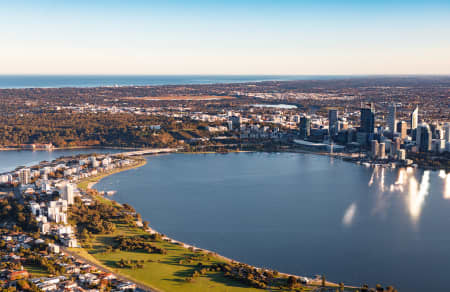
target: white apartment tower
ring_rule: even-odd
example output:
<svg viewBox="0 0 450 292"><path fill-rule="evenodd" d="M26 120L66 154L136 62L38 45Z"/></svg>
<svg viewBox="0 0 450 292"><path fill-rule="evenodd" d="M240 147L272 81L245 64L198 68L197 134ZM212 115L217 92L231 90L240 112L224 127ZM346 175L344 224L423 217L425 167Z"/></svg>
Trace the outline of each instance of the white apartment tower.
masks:
<svg viewBox="0 0 450 292"><path fill-rule="evenodd" d="M31 180L31 172L29 168L24 168L19 171L19 180L22 185L26 185L30 184Z"/></svg>
<svg viewBox="0 0 450 292"><path fill-rule="evenodd" d="M411 128L412 130L417 129L418 125L418 105L411 114Z"/></svg>
<svg viewBox="0 0 450 292"><path fill-rule="evenodd" d="M72 205L74 202L74 188L73 184L69 183L65 183L67 184L64 184L61 190L62 192L62 199L66 200L69 205Z"/></svg>

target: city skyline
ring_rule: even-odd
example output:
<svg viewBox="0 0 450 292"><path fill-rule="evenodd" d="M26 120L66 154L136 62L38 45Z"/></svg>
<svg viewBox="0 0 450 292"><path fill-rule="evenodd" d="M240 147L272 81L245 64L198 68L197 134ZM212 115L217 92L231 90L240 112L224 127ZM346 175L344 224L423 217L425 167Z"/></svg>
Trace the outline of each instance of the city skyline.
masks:
<svg viewBox="0 0 450 292"><path fill-rule="evenodd" d="M0 74L226 74L307 75L425 74L450 74L450 41L443 36L450 34L450 3L443 1L368 1L361 3L354 1L337 2L333 1L284 1L273 3L269 1L221 1L212 3L207 1L166 1L162 3L151 1L130 1L125 4L118 1L58 1L42 1L38 3L29 1L0 2L0 30L3 36Z"/></svg>

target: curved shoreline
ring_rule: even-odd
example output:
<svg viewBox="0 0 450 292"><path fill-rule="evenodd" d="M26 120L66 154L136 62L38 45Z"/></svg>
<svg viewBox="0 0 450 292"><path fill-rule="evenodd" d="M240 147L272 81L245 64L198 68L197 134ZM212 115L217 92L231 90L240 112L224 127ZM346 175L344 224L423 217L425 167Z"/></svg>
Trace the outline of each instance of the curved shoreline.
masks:
<svg viewBox="0 0 450 292"><path fill-rule="evenodd" d="M82 180L77 183L77 187L82 190L85 191L88 189L92 189L92 187L96 185L100 180L114 174L133 169L138 168L145 165L147 161L148 160L144 159L143 160L136 164L131 166L118 169L114 169L113 171L105 173L101 173L93 177L90 177L84 180ZM86 186L83 185L86 184Z"/></svg>
<svg viewBox="0 0 450 292"><path fill-rule="evenodd" d="M191 248L195 251L198 251L206 253L210 253L228 263L237 263L244 264L250 266L259 270L266 270L268 269L259 267L229 258L218 253L214 251L206 249L193 245L182 242L172 238L160 232L153 228L148 227L145 231L151 234L157 233L163 235L162 239L187 249ZM132 166L108 173L100 175L93 181L89 183L87 189L94 187L100 180L114 174L133 169L138 168L147 164L147 159L145 156L144 162ZM293 276L299 278L307 278L310 280L309 285L316 286L320 286L322 282L320 278L311 278L303 276L276 271L281 275L285 277ZM339 284L326 280L326 286L331 287L339 287ZM105 196L102 196L104 199L112 201L117 204L122 205L122 204L112 199ZM360 287L350 286L344 286L347 288L353 289L357 289ZM223 153L212 152L208 152L207 154L219 154ZM189 153L185 152L184 154L197 154L195 153ZM196 153L198 154L206 154L204 153ZM252 151L244 151L247 152L254 152Z"/></svg>

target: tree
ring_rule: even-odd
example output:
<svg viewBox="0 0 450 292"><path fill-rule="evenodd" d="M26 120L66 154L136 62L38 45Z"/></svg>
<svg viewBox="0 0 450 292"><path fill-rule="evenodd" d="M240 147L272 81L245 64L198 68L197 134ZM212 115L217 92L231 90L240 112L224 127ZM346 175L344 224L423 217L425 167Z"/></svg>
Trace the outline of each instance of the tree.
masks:
<svg viewBox="0 0 450 292"><path fill-rule="evenodd" d="M289 276L287 280L288 287L291 288L295 287L297 283L297 279L293 276Z"/></svg>

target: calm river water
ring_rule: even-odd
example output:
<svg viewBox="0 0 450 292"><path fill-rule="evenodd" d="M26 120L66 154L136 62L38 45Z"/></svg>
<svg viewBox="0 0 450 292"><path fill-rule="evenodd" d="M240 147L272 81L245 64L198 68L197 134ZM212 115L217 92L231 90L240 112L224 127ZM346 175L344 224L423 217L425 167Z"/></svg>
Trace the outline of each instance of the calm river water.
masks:
<svg viewBox="0 0 450 292"><path fill-rule="evenodd" d="M443 291L447 289L450 264L450 175L442 172L405 169L368 168L327 157L299 154L240 153L236 154L207 154L189 155L177 154L148 157L148 164L143 167L120 173L106 178L97 185L98 190L118 190L115 200L132 204L155 229L178 240L215 251L225 256L254 265L307 276L324 273L331 281L344 281L351 284L392 284L401 291Z"/></svg>

